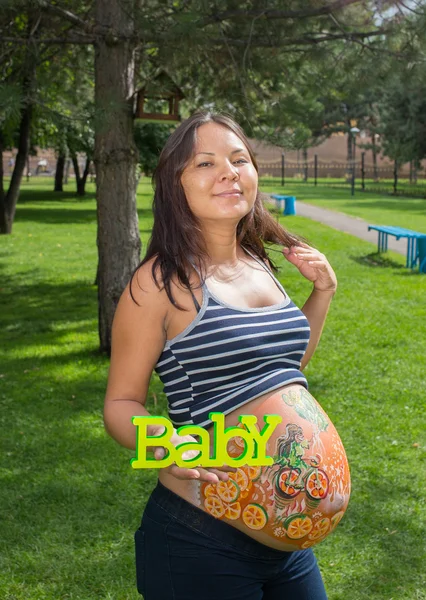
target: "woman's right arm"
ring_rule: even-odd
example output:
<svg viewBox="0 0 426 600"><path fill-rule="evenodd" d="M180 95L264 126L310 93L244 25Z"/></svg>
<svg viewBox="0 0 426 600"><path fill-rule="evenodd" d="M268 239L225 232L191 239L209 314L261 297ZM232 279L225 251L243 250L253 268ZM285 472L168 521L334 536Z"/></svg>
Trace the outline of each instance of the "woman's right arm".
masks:
<svg viewBox="0 0 426 600"><path fill-rule="evenodd" d="M145 406L151 375L165 345L167 334L165 325L170 305L164 289L159 290L153 280L151 272L151 260L138 270L132 286L132 292L138 304L134 302L130 295L129 284L125 289L119 301L114 318L112 329L111 360L104 406L104 419L105 427L110 436L126 448L135 449L136 443L136 429L131 420L133 416L151 416ZM198 479L215 483L220 479L227 480L228 476L226 472L236 470L224 467L222 469L182 468L174 464L166 468L167 472L179 479ZM175 430L171 442L175 445L187 441L197 441L190 436L180 437ZM160 435L164 429L161 425L148 428L148 436ZM153 448L157 459L162 459L162 447Z"/></svg>
<svg viewBox="0 0 426 600"><path fill-rule="evenodd" d="M165 323L167 312L167 304L163 293L156 286L151 273L151 260L138 270L132 285L132 291L138 305L131 298L129 285L127 285L118 303L112 326L111 359L104 408L104 421L107 432L120 444L131 449L135 449L136 439L136 428L130 419L134 416L150 416L144 406L146 401L151 375L164 346L166 338ZM147 431L151 436L155 431Z"/></svg>

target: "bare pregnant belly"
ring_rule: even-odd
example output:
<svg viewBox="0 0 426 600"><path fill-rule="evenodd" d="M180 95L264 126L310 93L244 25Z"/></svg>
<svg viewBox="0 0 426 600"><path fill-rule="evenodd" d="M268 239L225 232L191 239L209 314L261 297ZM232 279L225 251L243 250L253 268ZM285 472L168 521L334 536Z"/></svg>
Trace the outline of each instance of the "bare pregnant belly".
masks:
<svg viewBox="0 0 426 600"><path fill-rule="evenodd" d="M264 425L263 416L267 414L276 414L282 416L282 421L275 429L267 444L267 455L273 457L274 465L259 467L243 466L230 475L229 481L209 484L192 481L181 481L165 473L160 473L160 481L173 491L212 516L224 521L265 545L287 551L305 549L325 539L335 528L341 519L348 504L350 492L350 476L345 451L337 431L328 417L310 393L301 385L290 385L251 401L228 415L225 420L226 427L238 425L239 415L256 415L260 431ZM228 444L229 456L237 457L244 449L244 443L241 438L235 437Z"/></svg>

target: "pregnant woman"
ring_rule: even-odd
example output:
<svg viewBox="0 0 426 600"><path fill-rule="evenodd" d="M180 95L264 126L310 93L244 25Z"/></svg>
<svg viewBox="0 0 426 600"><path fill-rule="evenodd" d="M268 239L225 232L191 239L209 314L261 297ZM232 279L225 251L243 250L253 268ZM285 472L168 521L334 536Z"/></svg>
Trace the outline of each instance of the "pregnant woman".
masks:
<svg viewBox="0 0 426 600"><path fill-rule="evenodd" d="M349 471L344 448L331 421L307 389L307 381L302 371L315 351L336 286L336 277L325 256L279 226L264 207L259 192L256 160L242 129L228 116L198 112L176 128L163 149L155 175L154 225L147 253L119 301L113 325L111 363L104 409L105 424L109 434L125 447L135 448L136 432L130 418L149 414L144 407L153 370L163 382L174 432L171 440L174 445L197 439L176 434L180 425L196 424L206 429L213 441L212 413L223 413L226 426L241 426L239 415L256 415L259 430L264 426L263 416L273 414L283 418L267 442L267 455L273 457L273 465L209 468L183 468L175 464L160 470L158 482L147 503L140 526L135 535L138 591L148 600L323 600L327 597L311 546L323 540L338 524L348 504L350 489ZM265 252L264 241L282 245L284 255L314 287L302 308L296 307L273 274L274 265ZM246 448L241 436L230 439L227 449L231 457L238 457ZM164 457L160 443L152 446L156 460ZM147 434L159 437L164 428L152 426Z"/></svg>

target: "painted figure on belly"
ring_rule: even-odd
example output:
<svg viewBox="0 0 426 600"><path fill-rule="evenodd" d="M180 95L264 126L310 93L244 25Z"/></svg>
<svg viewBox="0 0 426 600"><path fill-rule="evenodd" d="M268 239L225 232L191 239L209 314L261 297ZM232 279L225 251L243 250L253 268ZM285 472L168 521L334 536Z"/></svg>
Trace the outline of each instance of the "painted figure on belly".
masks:
<svg viewBox="0 0 426 600"><path fill-rule="evenodd" d="M297 386L273 395L262 406L262 412L266 409L278 413L281 404L282 423L278 425L267 446L268 454L274 458L274 465L265 467L253 467L245 466L230 474L229 480L213 484L202 484L200 490L200 502L202 507L214 517L236 522L252 530L257 530L282 542L283 546L296 550L305 549L321 541L333 531L343 516L349 501L350 489L349 469L344 448L335 427L317 402L305 388ZM228 445L228 451L231 456L239 456L244 448L244 441L236 436Z"/></svg>

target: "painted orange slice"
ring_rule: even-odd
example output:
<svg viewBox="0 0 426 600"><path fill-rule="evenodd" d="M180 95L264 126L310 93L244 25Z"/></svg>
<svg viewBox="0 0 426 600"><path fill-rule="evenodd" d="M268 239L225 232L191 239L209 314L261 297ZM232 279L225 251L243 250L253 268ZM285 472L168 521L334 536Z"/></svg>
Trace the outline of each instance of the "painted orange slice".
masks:
<svg viewBox="0 0 426 600"><path fill-rule="evenodd" d="M246 506L243 511L242 518L243 522L251 529L255 530L259 530L266 526L268 520L268 516L265 509L259 504L251 503Z"/></svg>
<svg viewBox="0 0 426 600"><path fill-rule="evenodd" d="M297 514L290 517L285 521L284 526L286 528L288 537L292 539L300 539L304 537L310 533L313 526L311 518L309 516L301 514Z"/></svg>
<svg viewBox="0 0 426 600"><path fill-rule="evenodd" d="M239 487L241 492L245 491L247 488L249 484L249 479L248 475L241 469L239 467L235 473L229 473L229 477L238 484Z"/></svg>
<svg viewBox="0 0 426 600"><path fill-rule="evenodd" d="M231 479L228 479L228 481L221 481L216 484L216 492L220 499L225 502L230 503L235 502L238 498L240 493L240 489L237 483Z"/></svg>
<svg viewBox="0 0 426 600"><path fill-rule="evenodd" d="M252 481L249 481L248 486L244 492L241 492L240 497L242 499L247 498L250 493L253 486L253 485Z"/></svg>
<svg viewBox="0 0 426 600"><path fill-rule="evenodd" d="M328 478L325 472L320 469L316 469L307 477L306 482L306 491L309 496L314 499L320 500L326 497L328 492L329 483L328 482Z"/></svg>
<svg viewBox="0 0 426 600"><path fill-rule="evenodd" d="M225 506L225 512L224 516L228 519L233 520L237 520L241 515L241 504L238 502L236 502Z"/></svg>
<svg viewBox="0 0 426 600"><path fill-rule="evenodd" d="M297 485L300 475L300 471L301 470L287 467L282 469L279 475L277 483L280 492L287 498L292 498L298 495L301 492L300 485Z"/></svg>
<svg viewBox="0 0 426 600"><path fill-rule="evenodd" d="M204 505L207 511L213 516L217 518L223 517L225 513L225 507L222 501L216 496L209 496L204 500Z"/></svg>
<svg viewBox="0 0 426 600"><path fill-rule="evenodd" d="M205 497L208 497L212 495L217 495L215 484L208 484L204 486L203 493Z"/></svg>
<svg viewBox="0 0 426 600"><path fill-rule="evenodd" d="M245 466L243 470L245 471L251 481L256 481L260 476L262 472L262 467L258 466Z"/></svg>
<svg viewBox="0 0 426 600"><path fill-rule="evenodd" d="M331 531L333 531L337 526L341 520L344 514L344 511L340 511L334 515L331 519Z"/></svg>
<svg viewBox="0 0 426 600"><path fill-rule="evenodd" d="M315 523L308 537L311 540L316 540L322 537L327 533L330 528L330 518L324 517Z"/></svg>

